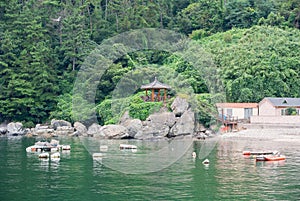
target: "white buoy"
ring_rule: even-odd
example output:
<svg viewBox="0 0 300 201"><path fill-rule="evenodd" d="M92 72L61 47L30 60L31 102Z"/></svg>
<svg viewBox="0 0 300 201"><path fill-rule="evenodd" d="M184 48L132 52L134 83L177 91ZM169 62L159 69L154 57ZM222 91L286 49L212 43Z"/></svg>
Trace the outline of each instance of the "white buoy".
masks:
<svg viewBox="0 0 300 201"><path fill-rule="evenodd" d="M205 159L202 163L202 164L207 165L209 164L209 160L207 159Z"/></svg>
<svg viewBox="0 0 300 201"><path fill-rule="evenodd" d="M193 152L192 155L193 158L196 158L196 152Z"/></svg>
<svg viewBox="0 0 300 201"><path fill-rule="evenodd" d="M47 152L39 154L39 158L49 158L49 154L50 153Z"/></svg>

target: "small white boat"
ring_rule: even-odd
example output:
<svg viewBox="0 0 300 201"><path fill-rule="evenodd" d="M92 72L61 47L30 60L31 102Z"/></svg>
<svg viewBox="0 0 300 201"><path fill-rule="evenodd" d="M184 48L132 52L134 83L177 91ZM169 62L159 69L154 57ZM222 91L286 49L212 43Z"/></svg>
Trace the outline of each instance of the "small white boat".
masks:
<svg viewBox="0 0 300 201"><path fill-rule="evenodd" d="M136 145L124 144L120 144L120 149L137 149L137 146Z"/></svg>

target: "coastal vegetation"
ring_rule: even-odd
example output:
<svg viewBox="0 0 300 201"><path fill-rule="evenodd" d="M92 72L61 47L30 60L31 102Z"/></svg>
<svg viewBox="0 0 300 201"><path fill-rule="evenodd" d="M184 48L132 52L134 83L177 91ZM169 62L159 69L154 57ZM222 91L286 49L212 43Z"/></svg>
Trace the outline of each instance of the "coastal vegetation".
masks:
<svg viewBox="0 0 300 201"><path fill-rule="evenodd" d="M73 88L76 77L84 60L98 44L109 38L131 30L143 28L158 28L167 29L182 33L199 44L210 54L218 70L216 75L223 84L226 101L235 102L259 102L263 97L272 96L300 97L300 51L300 2L296 0L157 0L150 1L139 0L2 0L0 4L0 121L19 121L30 127L37 123L44 123L53 118L73 121L72 112ZM165 76L160 78L164 82L188 83L195 95L190 104L196 104L197 120L206 123L211 121L210 116L214 107L211 101L215 96L211 94L201 74L194 69L185 59L167 52L155 50L146 50L128 54L116 60L103 75L97 89L95 100L97 114L101 124L116 123L118 118L111 110L114 90L122 77L139 66L154 66L144 73L150 82L160 69L165 72ZM144 102L140 99L141 93L138 89L135 94L121 101L129 103L125 108L133 118L145 119L153 111L157 111L163 104ZM176 80L168 79L168 71L176 72L181 79ZM168 93L173 97L180 92L172 90Z"/></svg>

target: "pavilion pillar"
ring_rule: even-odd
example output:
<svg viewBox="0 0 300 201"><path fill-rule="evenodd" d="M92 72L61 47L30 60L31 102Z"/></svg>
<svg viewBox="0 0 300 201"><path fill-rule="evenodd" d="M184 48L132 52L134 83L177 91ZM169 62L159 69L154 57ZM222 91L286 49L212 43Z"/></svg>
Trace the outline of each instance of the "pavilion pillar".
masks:
<svg viewBox="0 0 300 201"><path fill-rule="evenodd" d="M166 101L166 89L164 89L164 101Z"/></svg>
<svg viewBox="0 0 300 201"><path fill-rule="evenodd" d="M152 89L151 99L152 103L154 100L154 96L155 92L154 94L154 89Z"/></svg>
<svg viewBox="0 0 300 201"><path fill-rule="evenodd" d="M158 96L157 97L159 102L160 100L160 89L158 89Z"/></svg>

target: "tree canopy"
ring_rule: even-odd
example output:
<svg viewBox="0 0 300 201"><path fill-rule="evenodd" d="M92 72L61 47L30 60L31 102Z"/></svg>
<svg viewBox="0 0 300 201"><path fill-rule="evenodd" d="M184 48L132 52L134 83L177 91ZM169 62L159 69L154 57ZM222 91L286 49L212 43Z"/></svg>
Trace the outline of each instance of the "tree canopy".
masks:
<svg viewBox="0 0 300 201"><path fill-rule="evenodd" d="M299 97L299 54L300 0L150 0L1 0L0 5L0 121L21 121L31 125L44 122L52 118L60 118L72 121L72 92L75 79L85 59L97 45L109 38L127 31L143 28L150 28L167 29L182 33L201 44L204 49L211 54L218 69L218 74L225 87L227 101L248 102L254 101L258 102L265 96L284 96ZM200 95L210 93L200 74L193 67L190 63L179 57L166 52L154 50L148 50L129 53L116 60L104 74L103 79L99 85L95 99L97 108L103 108L111 98L113 90L124 75L142 65L157 65L172 69L183 81L177 85L188 83L195 94L199 95L195 100L205 101L210 97L206 95ZM134 98L135 105L131 106L131 114L135 115L138 107L151 107L147 105L140 106L138 101ZM149 78L155 76L155 71L147 71Z"/></svg>

